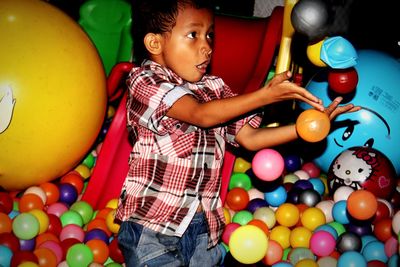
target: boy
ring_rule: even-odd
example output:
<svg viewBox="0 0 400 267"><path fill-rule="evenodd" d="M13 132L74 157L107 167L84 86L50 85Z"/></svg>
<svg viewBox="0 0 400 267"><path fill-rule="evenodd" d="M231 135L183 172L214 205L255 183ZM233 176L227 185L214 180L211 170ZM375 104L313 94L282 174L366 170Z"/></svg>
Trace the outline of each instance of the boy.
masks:
<svg viewBox="0 0 400 267"><path fill-rule="evenodd" d="M352 105L338 107L340 99L336 100L325 110L320 100L303 88L287 81L291 77L288 72L277 75L269 84L250 94L236 96L220 78L206 74L212 53L213 31L213 16L212 7L206 0L138 0L133 3L135 55L142 65L131 70L128 78L129 96L127 104L128 129L136 141L130 156L130 166L121 194L116 216L122 222L118 236L120 246L128 266L216 266L222 256L217 244L225 225L222 205L219 195L221 183L221 168L223 161L226 141L253 151L295 140L298 136L294 125L275 128L258 128L262 119L250 112L268 104L289 99L304 101L318 109L323 110L332 118L343 112L355 110Z"/></svg>

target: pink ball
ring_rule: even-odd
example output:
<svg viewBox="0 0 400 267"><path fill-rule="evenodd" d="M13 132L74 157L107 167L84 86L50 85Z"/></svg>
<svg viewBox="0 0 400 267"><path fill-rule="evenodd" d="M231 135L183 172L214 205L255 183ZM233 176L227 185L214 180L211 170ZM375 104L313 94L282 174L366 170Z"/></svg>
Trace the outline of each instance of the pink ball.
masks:
<svg viewBox="0 0 400 267"><path fill-rule="evenodd" d="M68 224L61 230L60 237L59 237L61 242L62 241L66 239L73 238L78 240L81 242L83 242L85 235L85 233L83 229L77 225L75 224Z"/></svg>
<svg viewBox="0 0 400 267"><path fill-rule="evenodd" d="M66 204L60 202L56 202L48 206L47 211L48 214L53 214L57 216L58 217L60 217L64 212L68 211L69 208L68 207Z"/></svg>
<svg viewBox="0 0 400 267"><path fill-rule="evenodd" d="M310 240L310 250L316 255L322 257L330 255L335 249L336 245L336 240L329 232L321 230L313 233Z"/></svg>
<svg viewBox="0 0 400 267"><path fill-rule="evenodd" d="M62 261L63 257L63 250L60 244L53 240L48 240L39 245L39 248L47 248L51 250L55 255L57 259L57 263L59 263Z"/></svg>
<svg viewBox="0 0 400 267"><path fill-rule="evenodd" d="M228 223L225 227L222 234L222 241L226 244L228 245L229 243L230 237L233 232L242 225L238 224L240 223Z"/></svg>
<svg viewBox="0 0 400 267"><path fill-rule="evenodd" d="M319 167L313 162L307 162L302 165L301 169L308 173L309 176L313 178L319 177L321 172Z"/></svg>
<svg viewBox="0 0 400 267"><path fill-rule="evenodd" d="M284 160L280 153L273 149L262 149L256 153L252 161L252 169L255 175L260 179L266 181L271 181L275 180L281 176L284 169Z"/></svg>

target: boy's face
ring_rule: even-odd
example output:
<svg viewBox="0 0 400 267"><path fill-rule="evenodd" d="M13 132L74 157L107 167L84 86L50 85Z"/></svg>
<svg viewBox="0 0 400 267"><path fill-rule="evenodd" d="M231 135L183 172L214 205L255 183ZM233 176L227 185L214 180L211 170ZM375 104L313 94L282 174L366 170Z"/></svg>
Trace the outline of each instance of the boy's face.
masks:
<svg viewBox="0 0 400 267"><path fill-rule="evenodd" d="M163 49L157 61L162 65L166 66L172 70L183 79L190 82L196 82L200 80L205 73L210 61L211 57L213 36L214 32L213 27L213 15L211 11L206 9L196 9L192 7L187 7L180 10L176 19L176 23L171 32L163 34Z"/></svg>

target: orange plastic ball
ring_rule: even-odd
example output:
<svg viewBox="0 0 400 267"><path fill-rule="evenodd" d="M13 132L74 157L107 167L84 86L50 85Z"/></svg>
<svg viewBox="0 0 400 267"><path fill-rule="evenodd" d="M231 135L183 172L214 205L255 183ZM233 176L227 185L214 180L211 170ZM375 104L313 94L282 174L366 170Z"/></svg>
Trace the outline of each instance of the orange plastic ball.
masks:
<svg viewBox="0 0 400 267"><path fill-rule="evenodd" d="M253 225L259 227L268 237L269 233L269 229L265 222L261 220L257 219L253 219L246 224L251 225Z"/></svg>
<svg viewBox="0 0 400 267"><path fill-rule="evenodd" d="M245 209L249 201L249 196L246 190L240 187L236 187L228 191L226 198L226 202L229 207L230 208L235 211L237 211Z"/></svg>
<svg viewBox="0 0 400 267"><path fill-rule="evenodd" d="M69 172L60 178L60 182L63 183L68 183L72 185L76 188L78 194L81 194L82 191L84 186L84 179L79 172L75 171L73 171Z"/></svg>
<svg viewBox="0 0 400 267"><path fill-rule="evenodd" d="M57 266L58 262L57 261L57 257L55 253L50 249L46 248L36 248L33 252L36 256L38 258L38 262L39 266L46 267L48 267Z"/></svg>
<svg viewBox="0 0 400 267"><path fill-rule="evenodd" d="M262 260L262 261L265 265L270 266L282 260L283 254L283 250L280 244L277 242L273 240L268 240L268 248L265 256Z"/></svg>
<svg viewBox="0 0 400 267"><path fill-rule="evenodd" d="M296 129L299 136L304 140L311 143L318 142L322 140L329 134L330 128L330 120L327 114L321 111L314 109L309 109L302 112L298 117L296 121Z"/></svg>
<svg viewBox="0 0 400 267"><path fill-rule="evenodd" d="M111 232L108 228L107 224L105 219L101 218L96 218L92 220L86 225L86 231L89 231L93 229L98 229L102 230L109 236L111 236L112 233Z"/></svg>
<svg viewBox="0 0 400 267"><path fill-rule="evenodd" d="M19 205L19 210L22 214L24 212L28 212L31 210L36 209L43 210L44 206L44 204L42 200L39 196L35 194L29 193L30 194L25 194L20 198Z"/></svg>
<svg viewBox="0 0 400 267"><path fill-rule="evenodd" d="M46 183L42 183L40 186L43 190L45 193L47 197L46 202L47 205L50 205L57 202L59 200L60 194L59 190L56 184L49 182L44 182Z"/></svg>
<svg viewBox="0 0 400 267"><path fill-rule="evenodd" d="M90 239L86 244L91 250L93 254L93 262L103 264L108 259L109 255L109 250L108 246L103 240L97 239Z"/></svg>
<svg viewBox="0 0 400 267"><path fill-rule="evenodd" d="M367 220L373 217L377 211L378 205L377 199L374 194L369 191L361 189L355 191L350 194L347 200L347 209L350 215L354 218L358 220Z"/></svg>
<svg viewBox="0 0 400 267"><path fill-rule="evenodd" d="M5 233L11 233L12 231L12 221L10 217L6 214L2 212L0 212L0 234Z"/></svg>

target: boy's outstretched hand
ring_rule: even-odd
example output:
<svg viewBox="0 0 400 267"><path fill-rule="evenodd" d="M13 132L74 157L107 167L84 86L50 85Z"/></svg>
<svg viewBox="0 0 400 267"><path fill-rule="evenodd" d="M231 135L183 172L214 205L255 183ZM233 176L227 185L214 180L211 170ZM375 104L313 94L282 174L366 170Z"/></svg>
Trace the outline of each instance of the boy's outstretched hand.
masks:
<svg viewBox="0 0 400 267"><path fill-rule="evenodd" d="M332 120L339 115L344 113L353 112L357 111L361 109L361 107L355 106L353 104L349 104L341 106L339 106L339 105L343 99L342 97L336 97L324 110L324 111L328 116L330 120Z"/></svg>

